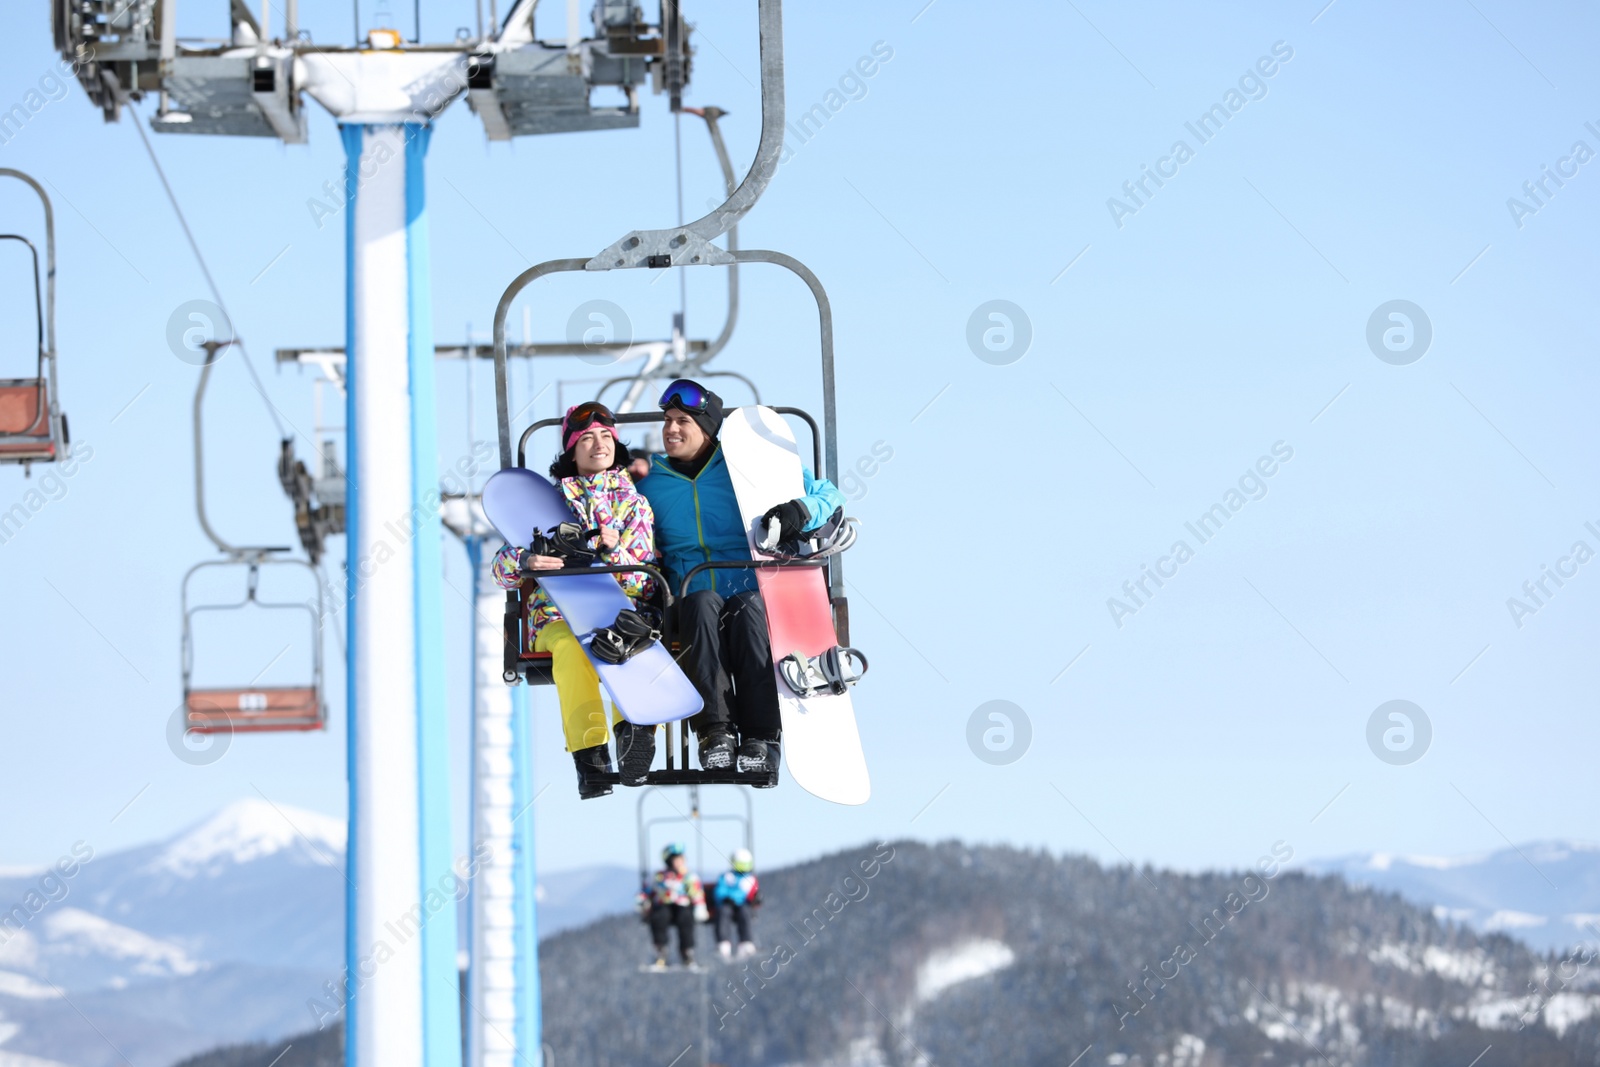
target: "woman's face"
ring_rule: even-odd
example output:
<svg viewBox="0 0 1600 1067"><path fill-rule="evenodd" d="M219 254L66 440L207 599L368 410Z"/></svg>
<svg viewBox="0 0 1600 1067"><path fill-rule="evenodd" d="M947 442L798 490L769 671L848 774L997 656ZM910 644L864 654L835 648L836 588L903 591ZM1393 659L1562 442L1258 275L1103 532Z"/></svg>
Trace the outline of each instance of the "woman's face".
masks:
<svg viewBox="0 0 1600 1067"><path fill-rule="evenodd" d="M611 468L615 458L615 440L605 427L593 426L583 432L575 444L574 455L576 465L580 474L586 476L591 476Z"/></svg>
<svg viewBox="0 0 1600 1067"><path fill-rule="evenodd" d="M687 870L687 861L685 856L681 855L673 856L670 862L670 866L673 872L681 876L685 874Z"/></svg>

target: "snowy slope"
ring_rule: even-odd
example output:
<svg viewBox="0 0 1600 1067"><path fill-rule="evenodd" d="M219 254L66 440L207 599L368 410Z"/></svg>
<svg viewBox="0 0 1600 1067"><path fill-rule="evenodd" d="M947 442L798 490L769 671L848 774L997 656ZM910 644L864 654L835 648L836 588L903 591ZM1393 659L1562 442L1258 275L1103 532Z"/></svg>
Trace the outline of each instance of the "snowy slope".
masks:
<svg viewBox="0 0 1600 1067"><path fill-rule="evenodd" d="M1600 844L1557 841L1526 844L1483 854L1454 857L1370 853L1306 863L1307 871L1340 875L1353 884L1394 891L1410 902L1431 906L1440 918L1461 922L1481 931L1506 933L1540 950L1558 950L1583 942L1600 943Z"/></svg>

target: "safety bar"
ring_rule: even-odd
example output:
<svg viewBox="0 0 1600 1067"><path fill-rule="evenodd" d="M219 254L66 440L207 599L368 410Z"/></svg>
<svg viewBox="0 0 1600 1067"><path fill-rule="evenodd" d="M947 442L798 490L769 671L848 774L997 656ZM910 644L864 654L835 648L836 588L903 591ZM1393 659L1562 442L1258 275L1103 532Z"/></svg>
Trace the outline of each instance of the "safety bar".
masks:
<svg viewBox="0 0 1600 1067"><path fill-rule="evenodd" d="M697 565L686 574L681 585L680 598L688 595L689 584L702 571L718 569L754 569L773 568L777 569L794 568L827 568L830 557L819 560L798 559L788 560L748 560L710 561Z"/></svg>
<svg viewBox="0 0 1600 1067"><path fill-rule="evenodd" d="M628 564L624 565L608 565L585 567L572 567L544 570L525 570L520 573L537 581L545 577L646 572L655 578L663 592L664 606L670 608L674 602L667 579L659 569L649 564Z"/></svg>
<svg viewBox="0 0 1600 1067"><path fill-rule="evenodd" d="M795 416L805 421L812 435L813 470L820 469L822 459L819 430L813 417L802 409L794 407L776 407L772 409L780 414ZM517 462L518 467L526 467L526 447L529 440L536 431L561 425L563 418L555 417L536 421L524 430L518 441ZM616 414L615 421L619 424L638 424L664 421L664 412L633 412Z"/></svg>

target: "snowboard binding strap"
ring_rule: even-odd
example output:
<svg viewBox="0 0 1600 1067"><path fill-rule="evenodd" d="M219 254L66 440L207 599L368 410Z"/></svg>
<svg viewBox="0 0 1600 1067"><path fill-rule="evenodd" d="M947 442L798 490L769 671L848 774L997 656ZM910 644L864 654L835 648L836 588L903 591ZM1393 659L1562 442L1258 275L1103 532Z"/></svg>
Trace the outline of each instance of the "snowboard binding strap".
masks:
<svg viewBox="0 0 1600 1067"><path fill-rule="evenodd" d="M838 554L850 548L856 540L857 532L854 519L844 516L843 509L839 507L822 527L802 534L799 538L787 541L780 541L779 525L776 520L769 523L765 535L757 546L758 550L779 559L819 559Z"/></svg>
<svg viewBox="0 0 1600 1067"><path fill-rule="evenodd" d="M590 650L593 655L609 664L622 664L661 640L661 632L647 619L637 611L625 609L619 612L615 621L608 627L597 628L591 635Z"/></svg>
<svg viewBox="0 0 1600 1067"><path fill-rule="evenodd" d="M585 530L576 522L565 522L546 531L535 531L528 550L531 554L547 556L561 559L565 567L585 567L593 565L600 556L599 550L588 547L588 543L600 533L600 529Z"/></svg>
<svg viewBox="0 0 1600 1067"><path fill-rule="evenodd" d="M859 682L869 668L868 660L859 650L846 646L836 646L815 657L807 657L797 652L784 657L778 664L781 676L792 691L803 698L824 694L843 695L849 687Z"/></svg>

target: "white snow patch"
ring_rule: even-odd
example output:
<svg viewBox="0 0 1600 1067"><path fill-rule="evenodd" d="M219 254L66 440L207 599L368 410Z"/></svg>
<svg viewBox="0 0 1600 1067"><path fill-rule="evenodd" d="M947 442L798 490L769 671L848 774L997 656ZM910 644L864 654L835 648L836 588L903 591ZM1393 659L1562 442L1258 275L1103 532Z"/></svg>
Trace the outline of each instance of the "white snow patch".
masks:
<svg viewBox="0 0 1600 1067"><path fill-rule="evenodd" d="M1484 1029L1513 1029L1519 1026L1527 1013L1537 1007L1537 1002L1532 996L1512 999L1498 999L1485 1001L1471 1006L1469 1010L1470 1017L1475 1024Z"/></svg>
<svg viewBox="0 0 1600 1067"><path fill-rule="evenodd" d="M1544 1008L1543 1019L1546 1025L1556 1032L1558 1036L1563 1035L1566 1029L1575 1023L1583 1021L1600 1010L1600 997L1573 993L1562 992L1552 996Z"/></svg>
<svg viewBox="0 0 1600 1067"><path fill-rule="evenodd" d="M1016 956L1011 948L1002 942L992 939L976 939L933 952L918 968L916 998L920 1003L932 1000L954 985L993 973L1012 964Z"/></svg>
<svg viewBox="0 0 1600 1067"><path fill-rule="evenodd" d="M1412 854L1401 854L1379 852L1371 854L1363 865L1366 869L1384 871L1389 870L1397 863L1429 869L1444 870L1481 863L1488 858L1488 854L1474 854L1457 857L1446 857Z"/></svg>
<svg viewBox="0 0 1600 1067"><path fill-rule="evenodd" d="M1172 1067L1198 1067L1203 1062L1206 1045L1203 1039L1195 1035L1185 1033L1180 1035L1173 1048L1171 1061Z"/></svg>
<svg viewBox="0 0 1600 1067"><path fill-rule="evenodd" d="M335 866L343 859L346 842L346 821L307 810L247 798L229 805L211 818L172 841L154 860L151 866L188 877L204 871L212 874L228 864L241 864L293 849L316 865Z"/></svg>
<svg viewBox="0 0 1600 1067"><path fill-rule="evenodd" d="M1536 927L1545 925L1548 921L1547 917L1511 910L1502 909L1494 912L1484 923L1484 929L1490 931Z"/></svg>
<svg viewBox="0 0 1600 1067"><path fill-rule="evenodd" d="M7 971L0 971L0 994L26 999L53 999L58 998L62 995L56 990L19 973ZM0 1038L0 1044L9 1039L8 1035Z"/></svg>
<svg viewBox="0 0 1600 1067"><path fill-rule="evenodd" d="M1367 952L1368 959L1374 963L1387 964L1410 973L1421 974L1423 967L1411 957L1403 945L1386 941L1378 947Z"/></svg>
<svg viewBox="0 0 1600 1067"><path fill-rule="evenodd" d="M0 965L15 967L31 968L37 966L39 958L39 948L37 940L29 930L23 929L15 933L7 940L0 943Z"/></svg>
<svg viewBox="0 0 1600 1067"><path fill-rule="evenodd" d="M1470 985L1479 983L1490 968L1487 958L1481 950L1471 953L1452 951L1433 945L1424 947L1422 958L1423 967L1451 980Z"/></svg>
<svg viewBox="0 0 1600 1067"><path fill-rule="evenodd" d="M51 912L42 919L48 938L69 953L85 955L96 954L132 961L135 973L156 976L186 976L200 972L206 965L190 958L181 947L158 939L77 908L65 907Z"/></svg>

